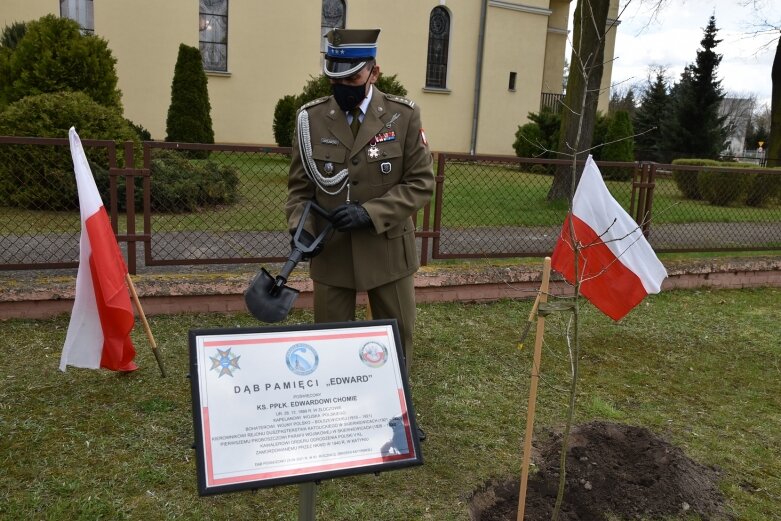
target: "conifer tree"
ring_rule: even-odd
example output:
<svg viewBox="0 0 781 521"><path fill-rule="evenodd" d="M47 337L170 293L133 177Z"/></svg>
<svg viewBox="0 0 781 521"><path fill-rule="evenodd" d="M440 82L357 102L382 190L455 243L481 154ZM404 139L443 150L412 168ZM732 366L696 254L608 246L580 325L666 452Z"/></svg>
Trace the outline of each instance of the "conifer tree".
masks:
<svg viewBox="0 0 781 521"><path fill-rule="evenodd" d="M640 99L640 106L635 113L634 128L637 134L635 138L635 148L637 159L649 161L666 162L671 160L664 151L662 136L662 127L669 113L669 95L664 73L664 69L657 69L656 79L652 83L649 77L647 88Z"/></svg>
<svg viewBox="0 0 781 521"><path fill-rule="evenodd" d="M633 137L634 131L633 126L629 112L624 110L619 110L611 114L605 137L605 144L602 154L602 160L606 161L629 162L634 162L634 141ZM605 178L624 180L631 179L633 169L607 170L604 175Z"/></svg>
<svg viewBox="0 0 781 521"><path fill-rule="evenodd" d="M200 50L196 48L181 43L175 68L171 91L171 103L168 111L166 125L166 142L214 143L214 138L206 76L203 68Z"/></svg>
<svg viewBox="0 0 781 521"><path fill-rule="evenodd" d="M717 158L726 145L728 129L725 116L719 116L719 108L724 97L721 81L717 79L717 70L722 58L714 50L721 41L716 38L718 30L716 26L715 17L711 16L699 49L695 63L687 66L672 91L671 115L663 129L667 151L678 157Z"/></svg>

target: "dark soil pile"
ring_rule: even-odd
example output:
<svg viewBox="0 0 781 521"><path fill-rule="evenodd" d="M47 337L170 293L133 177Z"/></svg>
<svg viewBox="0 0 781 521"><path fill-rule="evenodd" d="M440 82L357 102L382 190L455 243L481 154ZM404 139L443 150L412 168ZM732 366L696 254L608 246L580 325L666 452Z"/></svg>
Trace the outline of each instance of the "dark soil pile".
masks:
<svg viewBox="0 0 781 521"><path fill-rule="evenodd" d="M574 427L568 446L564 500L559 521L604 521L609 513L621 520L651 519L697 513L704 520L730 520L723 507L723 498L717 487L718 471L689 459L681 449L663 441L645 428L605 422L594 422ZM533 456L538 472L531 475L528 482L525 515L525 521L550 520L558 491L561 442L562 434L549 434L538 446ZM517 521L519 478L503 482L492 482L473 495L470 512L474 521Z"/></svg>

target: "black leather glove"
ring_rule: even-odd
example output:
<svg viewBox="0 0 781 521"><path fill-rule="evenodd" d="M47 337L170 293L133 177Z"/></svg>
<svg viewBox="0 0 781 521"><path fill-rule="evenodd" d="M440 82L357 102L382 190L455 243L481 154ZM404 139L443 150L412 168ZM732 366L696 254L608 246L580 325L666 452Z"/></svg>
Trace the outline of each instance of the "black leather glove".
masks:
<svg viewBox="0 0 781 521"><path fill-rule="evenodd" d="M303 246L308 247L316 240L310 233L303 229L302 229L299 237L299 241ZM312 258L316 256L321 253L324 247L324 241L321 241L315 248L311 253L302 253L302 260L307 260ZM295 241L291 237L291 252L295 247Z"/></svg>
<svg viewBox="0 0 781 521"><path fill-rule="evenodd" d="M372 224L371 218L366 210L359 204L348 203L340 206L333 210L329 217L334 226L337 230L342 232L369 228Z"/></svg>

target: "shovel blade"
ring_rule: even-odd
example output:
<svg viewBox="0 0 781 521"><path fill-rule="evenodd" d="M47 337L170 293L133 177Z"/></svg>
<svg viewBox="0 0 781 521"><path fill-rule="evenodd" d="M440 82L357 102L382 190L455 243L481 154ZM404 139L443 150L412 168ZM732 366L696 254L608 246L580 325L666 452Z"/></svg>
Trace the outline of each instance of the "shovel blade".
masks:
<svg viewBox="0 0 781 521"><path fill-rule="evenodd" d="M283 285L276 294L271 295L271 290L274 286L275 280L266 269L262 268L261 272L254 277L244 294L247 308L254 317L264 322L273 323L281 321L286 318L299 294L299 291Z"/></svg>

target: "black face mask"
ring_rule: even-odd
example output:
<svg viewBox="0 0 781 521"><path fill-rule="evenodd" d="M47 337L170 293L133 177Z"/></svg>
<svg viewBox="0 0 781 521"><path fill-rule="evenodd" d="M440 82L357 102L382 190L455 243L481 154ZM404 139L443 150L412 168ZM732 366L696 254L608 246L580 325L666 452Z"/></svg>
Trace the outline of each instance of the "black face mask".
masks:
<svg viewBox="0 0 781 521"><path fill-rule="evenodd" d="M336 101L340 108L344 111L349 111L359 106L360 104L366 96L366 85L368 84L369 78L367 80L363 85L347 85L340 83L335 83L331 85L333 94Z"/></svg>

